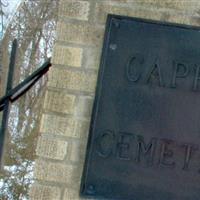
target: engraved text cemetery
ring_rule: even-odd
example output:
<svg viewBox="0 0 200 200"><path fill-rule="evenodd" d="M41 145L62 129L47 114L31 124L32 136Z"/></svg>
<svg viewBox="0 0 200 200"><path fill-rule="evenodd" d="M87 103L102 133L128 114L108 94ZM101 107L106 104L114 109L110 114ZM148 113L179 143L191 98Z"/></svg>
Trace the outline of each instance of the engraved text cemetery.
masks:
<svg viewBox="0 0 200 200"><path fill-rule="evenodd" d="M116 159L135 162L135 164L139 164L143 165L147 167L162 167L172 169L178 167L184 171L195 170L200 173L200 154L198 151L199 148L197 144L187 143L183 141L179 142L170 139L153 137L148 139L148 140L141 135L121 131L123 132L116 133L112 130L104 130L96 140L96 151L100 157L104 157L106 159L112 157ZM140 66L145 64L145 60L143 56L137 55L130 58L127 65L126 70L126 74L127 80L134 84L138 83L145 84L152 84L157 83L157 86L161 87L178 88L180 80L188 79L192 81L188 87L193 91L198 91L198 82L200 79L200 66L195 64L185 64L184 62L180 62L172 61L171 66L168 68L171 69L171 79L165 79L165 73L163 73L161 64L158 59L154 59L155 62L150 63L149 66L144 67ZM192 163L194 158L199 159L199 169L192 169ZM147 69L147 72L142 72L141 69ZM179 159L175 158L179 155Z"/></svg>

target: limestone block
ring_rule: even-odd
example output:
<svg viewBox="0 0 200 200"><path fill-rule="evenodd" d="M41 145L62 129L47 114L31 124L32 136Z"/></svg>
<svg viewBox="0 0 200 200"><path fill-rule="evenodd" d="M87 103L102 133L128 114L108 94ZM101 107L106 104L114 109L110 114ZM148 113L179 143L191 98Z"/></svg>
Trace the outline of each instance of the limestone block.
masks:
<svg viewBox="0 0 200 200"><path fill-rule="evenodd" d="M75 138L77 139L86 137L88 133L89 127L89 121L85 120L80 120L72 118L68 118L52 115L47 114L43 114L41 123L40 132L56 135L66 136L68 137Z"/></svg>
<svg viewBox="0 0 200 200"><path fill-rule="evenodd" d="M77 104L75 110L75 116L81 117L83 118L87 118L89 119L91 115L92 111L93 102L93 98L89 96L79 96L77 100Z"/></svg>
<svg viewBox="0 0 200 200"><path fill-rule="evenodd" d="M62 6L60 6L59 11L60 16L64 16L68 18L76 19L81 20L88 20L90 8L90 3L88 1L72 0L62 0L61 2Z"/></svg>
<svg viewBox="0 0 200 200"><path fill-rule="evenodd" d="M59 22L57 26L58 32L58 40L67 42L79 44L94 45L101 45L103 39L104 29L105 28L95 26L87 23L79 23Z"/></svg>
<svg viewBox="0 0 200 200"><path fill-rule="evenodd" d="M46 93L45 97L44 106L45 109L51 111L63 113L69 114L73 112L74 108L75 97L74 95L70 95L62 92L63 91L57 92L59 91L54 91L48 90Z"/></svg>
<svg viewBox="0 0 200 200"><path fill-rule="evenodd" d="M77 166L72 166L74 165L56 163L47 161L37 160L35 165L35 169L34 174L35 178L39 180L44 181L52 182L75 185L77 184L80 178L81 174L81 172Z"/></svg>
<svg viewBox="0 0 200 200"><path fill-rule="evenodd" d="M65 157L67 153L67 149L68 145L67 141L57 140L59 139L53 139L45 137L39 137L37 145L36 154L39 156L54 159L63 160Z"/></svg>
<svg viewBox="0 0 200 200"><path fill-rule="evenodd" d="M57 187L51 186L46 186L38 184L34 184L31 188L29 196L30 198L30 200L60 200L61 196L61 189Z"/></svg>
<svg viewBox="0 0 200 200"><path fill-rule="evenodd" d="M53 87L59 88L61 89L65 88L70 90L84 92L94 92L95 90L97 77L97 73L93 73L82 71L75 71L68 69L63 69L53 68L50 73L49 75L49 79L48 86Z"/></svg>
<svg viewBox="0 0 200 200"><path fill-rule="evenodd" d="M82 48L70 47L63 46L59 45L56 45L54 48L54 53L52 61L54 64L58 64L73 67L81 67L82 63L82 56L83 52Z"/></svg>
<svg viewBox="0 0 200 200"><path fill-rule="evenodd" d="M146 8L134 6L125 6L113 5L103 1L104 2L97 3L96 6L96 16L95 16L97 23L101 24L105 24L106 20L108 14L114 14L128 16L144 18L157 20L161 19L162 15L162 11L161 13L158 9L156 10L150 10L147 6Z"/></svg>

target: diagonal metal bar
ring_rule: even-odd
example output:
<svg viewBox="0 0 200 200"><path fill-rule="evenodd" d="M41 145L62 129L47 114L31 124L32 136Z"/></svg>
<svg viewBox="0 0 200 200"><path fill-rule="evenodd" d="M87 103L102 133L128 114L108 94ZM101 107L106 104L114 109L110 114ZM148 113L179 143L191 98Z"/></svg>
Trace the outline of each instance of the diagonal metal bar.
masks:
<svg viewBox="0 0 200 200"><path fill-rule="evenodd" d="M3 163L2 165L3 157L3 153L6 129L7 128L9 112L10 108L10 104L15 101L29 90L43 75L47 73L51 65L50 60L50 58L38 69L37 70L18 85L12 89L14 70L17 47L17 40L14 40L13 42L11 54L10 59L8 75L7 82L6 92L5 96L0 99L0 111L3 111L2 122L1 121L0 134L0 166L2 169Z"/></svg>
<svg viewBox="0 0 200 200"><path fill-rule="evenodd" d="M0 111L4 110L5 104L7 100L13 102L23 95L27 91L45 74L47 73L51 65L50 61L50 57L43 65L32 74L23 81L18 85L14 88L8 91L8 92L5 96L0 99Z"/></svg>

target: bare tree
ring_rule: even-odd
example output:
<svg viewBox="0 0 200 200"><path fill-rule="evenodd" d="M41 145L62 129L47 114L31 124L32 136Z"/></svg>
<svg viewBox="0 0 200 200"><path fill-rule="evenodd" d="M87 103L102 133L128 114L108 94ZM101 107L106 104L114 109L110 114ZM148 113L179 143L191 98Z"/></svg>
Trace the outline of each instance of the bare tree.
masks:
<svg viewBox="0 0 200 200"><path fill-rule="evenodd" d="M8 7L9 4L8 3L6 0L0 0L0 23L1 21L0 26L0 39L3 35L3 34L5 27L5 22L4 24L5 18L7 18L7 15L4 10L7 6Z"/></svg>
<svg viewBox="0 0 200 200"><path fill-rule="evenodd" d="M47 77L44 77L27 93L12 106L10 113L8 132L9 139L6 145L5 160L5 169L0 178L0 199L28 199L28 190L33 181L32 178L32 171L34 163L36 140L38 136L38 131L41 114L41 108ZM39 67L51 54L55 37L55 31L57 16L58 1L29 0L23 2L18 9L12 21L9 25L0 46L10 47L12 39L17 38L19 45L15 73L15 79L14 84L16 85ZM8 56L8 52L4 52L4 57Z"/></svg>

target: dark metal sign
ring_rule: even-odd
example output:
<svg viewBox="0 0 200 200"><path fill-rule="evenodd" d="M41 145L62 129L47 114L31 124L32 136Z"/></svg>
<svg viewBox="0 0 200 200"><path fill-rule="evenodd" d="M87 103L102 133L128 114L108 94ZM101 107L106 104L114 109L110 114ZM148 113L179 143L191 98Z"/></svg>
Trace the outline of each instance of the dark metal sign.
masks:
<svg viewBox="0 0 200 200"><path fill-rule="evenodd" d="M164 23L140 19L123 17L110 15L108 18L103 51L90 130L86 159L81 188L81 195L101 198L127 200L198 200L200 195L200 69L200 29L195 27Z"/></svg>

